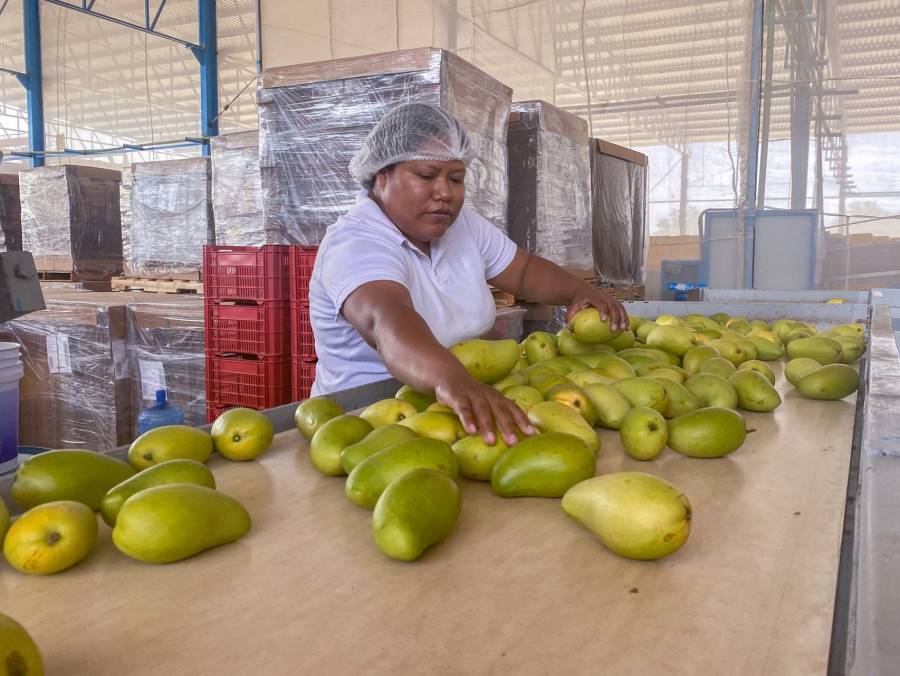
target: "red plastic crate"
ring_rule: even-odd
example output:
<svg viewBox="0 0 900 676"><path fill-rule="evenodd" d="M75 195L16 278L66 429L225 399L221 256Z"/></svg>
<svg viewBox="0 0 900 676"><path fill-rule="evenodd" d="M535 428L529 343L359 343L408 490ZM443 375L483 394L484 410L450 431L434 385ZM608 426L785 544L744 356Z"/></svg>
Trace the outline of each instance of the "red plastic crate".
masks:
<svg viewBox="0 0 900 676"><path fill-rule="evenodd" d="M291 246L290 268L291 284L290 292L292 301L308 303L309 284L318 248L318 247Z"/></svg>
<svg viewBox="0 0 900 676"><path fill-rule="evenodd" d="M301 401L309 398L310 392L316 376L316 362L306 362L294 359L291 366L292 370L292 401Z"/></svg>
<svg viewBox="0 0 900 676"><path fill-rule="evenodd" d="M308 304L292 302L290 310L291 328L291 353L294 358L306 362L313 362L317 360L314 335L310 321Z"/></svg>
<svg viewBox="0 0 900 676"><path fill-rule="evenodd" d="M289 403L291 395L291 360L289 356L279 356L256 359L241 355L217 355L207 352L206 361L206 379L207 401L214 402L219 406L236 405L259 409L265 409Z"/></svg>
<svg viewBox="0 0 900 676"><path fill-rule="evenodd" d="M207 299L205 305L205 344L206 350L217 353L241 353L262 356L282 356L291 354L291 309L289 301L266 301L261 304L246 305L214 301Z"/></svg>
<svg viewBox="0 0 900 676"><path fill-rule="evenodd" d="M205 296L212 300L255 301L290 300L290 273L291 247L287 245L265 245L260 247L241 247L205 246L203 275Z"/></svg>

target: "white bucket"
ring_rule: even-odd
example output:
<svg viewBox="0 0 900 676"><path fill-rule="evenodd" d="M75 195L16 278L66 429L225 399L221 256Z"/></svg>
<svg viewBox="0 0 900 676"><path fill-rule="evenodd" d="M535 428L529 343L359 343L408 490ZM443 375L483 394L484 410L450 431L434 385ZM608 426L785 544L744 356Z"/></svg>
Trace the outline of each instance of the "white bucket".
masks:
<svg viewBox="0 0 900 676"><path fill-rule="evenodd" d="M0 474L15 471L18 465L18 427L19 405L19 383L24 371L23 366L19 358L19 345L15 343L0 343Z"/></svg>

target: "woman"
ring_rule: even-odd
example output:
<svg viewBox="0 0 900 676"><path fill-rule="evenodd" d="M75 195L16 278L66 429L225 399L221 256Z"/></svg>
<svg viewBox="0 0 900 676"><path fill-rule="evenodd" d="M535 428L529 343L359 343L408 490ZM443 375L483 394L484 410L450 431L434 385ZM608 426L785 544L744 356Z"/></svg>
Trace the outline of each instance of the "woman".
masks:
<svg viewBox="0 0 900 676"><path fill-rule="evenodd" d="M466 167L474 154L465 131L456 118L439 108L424 104L406 104L390 110L371 132L350 164L351 175L362 185L354 206L328 230L320 245L310 285L310 313L319 358L314 396L393 377L420 391L434 391L437 399L455 410L468 434L480 433L488 444L494 444L494 424L508 443L515 443L517 428L526 434L536 433L521 409L494 389L473 379L447 348L461 340L475 338L489 330L495 321L495 305L488 285L543 304L569 305L569 318L580 309L593 305L616 328L628 328L626 310L611 296L552 263L519 249L506 235L464 204Z"/></svg>

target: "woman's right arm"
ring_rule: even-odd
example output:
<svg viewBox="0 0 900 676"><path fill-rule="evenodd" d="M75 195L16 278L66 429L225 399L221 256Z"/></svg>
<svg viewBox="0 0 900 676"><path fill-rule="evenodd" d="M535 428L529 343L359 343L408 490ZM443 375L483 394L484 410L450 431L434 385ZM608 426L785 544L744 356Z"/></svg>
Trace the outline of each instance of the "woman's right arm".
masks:
<svg viewBox="0 0 900 676"><path fill-rule="evenodd" d="M420 391L434 391L438 400L454 409L468 434L481 434L486 443L494 444L494 423L507 443L515 443L517 429L527 434L535 433L524 412L513 402L493 388L474 379L450 351L438 342L421 316L415 310L407 289L399 283L388 281L375 281L363 284L347 297L341 310L342 314L370 345L380 353L390 373L400 381Z"/></svg>

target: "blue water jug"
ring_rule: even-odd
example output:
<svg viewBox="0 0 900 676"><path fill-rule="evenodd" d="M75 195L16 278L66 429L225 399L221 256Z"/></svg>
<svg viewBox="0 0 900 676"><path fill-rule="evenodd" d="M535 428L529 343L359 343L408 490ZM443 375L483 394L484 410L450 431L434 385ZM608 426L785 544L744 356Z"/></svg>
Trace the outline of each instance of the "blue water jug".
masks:
<svg viewBox="0 0 900 676"><path fill-rule="evenodd" d="M138 434L140 435L151 429L163 426L184 424L184 414L178 407L167 402L166 390L159 388L156 392L156 403L152 406L145 409L138 415Z"/></svg>

